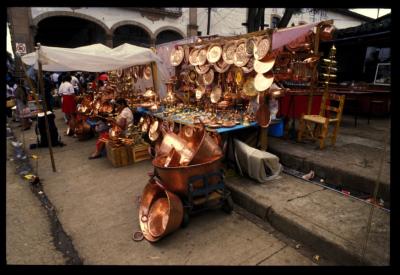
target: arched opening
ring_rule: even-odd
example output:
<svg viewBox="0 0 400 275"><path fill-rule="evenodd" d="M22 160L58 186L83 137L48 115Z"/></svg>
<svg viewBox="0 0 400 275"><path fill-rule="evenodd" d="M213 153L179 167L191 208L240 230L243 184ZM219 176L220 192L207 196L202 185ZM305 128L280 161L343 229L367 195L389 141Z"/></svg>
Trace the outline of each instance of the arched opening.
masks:
<svg viewBox="0 0 400 275"><path fill-rule="evenodd" d="M97 24L88 20L67 16L56 16L52 17L49 17L42 20L38 23L37 33L35 37L35 45L38 41L43 45L47 46L66 47L70 48L88 45L97 43L101 43L105 44L105 30Z"/></svg>
<svg viewBox="0 0 400 275"><path fill-rule="evenodd" d="M115 29L113 37L113 47L117 47L122 44L127 43L135 45L142 47L150 47L150 35L142 28L137 26L131 25L124 25Z"/></svg>
<svg viewBox="0 0 400 275"><path fill-rule="evenodd" d="M179 40L183 39L183 36L177 32L172 30L164 30L159 33L156 38L156 45L161 44L177 40Z"/></svg>

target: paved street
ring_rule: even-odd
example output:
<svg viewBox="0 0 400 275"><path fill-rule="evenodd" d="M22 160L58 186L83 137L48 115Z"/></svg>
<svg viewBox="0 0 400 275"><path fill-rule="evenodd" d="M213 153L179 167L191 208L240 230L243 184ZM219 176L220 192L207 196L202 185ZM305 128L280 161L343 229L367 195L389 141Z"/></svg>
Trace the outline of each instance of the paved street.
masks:
<svg viewBox="0 0 400 275"><path fill-rule="evenodd" d="M323 258L316 264L312 259L313 255L318 253L303 246L296 250L296 242L287 238L268 225L235 206L235 211L229 215L220 210L210 211L191 218L188 226L153 244L146 241L136 242L132 241L132 233L139 230L138 219L138 199L148 179L147 172L152 171L151 161L144 161L128 167L113 168L106 158L93 160L86 159L94 148L95 139L81 142L74 138L63 136L63 140L68 146L53 148L57 171L53 174L47 147L28 151L39 156L39 176L42 181L45 193L56 209L58 217L65 231L70 237L75 248L84 264L110 265L301 265L334 264ZM7 162L7 263L17 263L32 264L36 263L63 264L61 254L52 247L48 218L38 200L30 190L28 184L12 172L13 163ZM14 239L30 239L30 233L38 237L30 245L32 250L41 248L44 253L28 253L24 248L25 242ZM65 127L60 112L56 111L56 123L62 136ZM33 129L24 133L27 146L36 140ZM18 127L14 132L18 139L23 139ZM25 197L17 202L13 198L19 196ZM28 214L21 209L28 209L33 212Z"/></svg>

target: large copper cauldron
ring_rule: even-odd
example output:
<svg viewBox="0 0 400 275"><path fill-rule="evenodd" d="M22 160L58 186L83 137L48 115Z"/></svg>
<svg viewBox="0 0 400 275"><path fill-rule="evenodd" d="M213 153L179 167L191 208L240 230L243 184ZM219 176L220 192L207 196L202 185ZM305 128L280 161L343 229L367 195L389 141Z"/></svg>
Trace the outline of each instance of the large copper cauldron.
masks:
<svg viewBox="0 0 400 275"><path fill-rule="evenodd" d="M166 156L158 156L153 159L152 163L155 169L156 174L160 179L167 190L174 193L187 196L188 192L189 183L188 182L190 177L195 176L202 175L216 171L220 170L222 156L218 156L207 160L203 160L203 163L186 166L172 167L164 167L165 160ZM193 182L194 188L199 188L203 187L203 181ZM209 184L214 184L218 183L218 177L210 179Z"/></svg>
<svg viewBox="0 0 400 275"><path fill-rule="evenodd" d="M166 190L158 184L156 184L153 178L145 187L141 198L141 202L139 210L139 224L144 237L149 241L153 242L157 241L168 234L178 229L182 223L183 215L183 206L181 201L178 196Z"/></svg>

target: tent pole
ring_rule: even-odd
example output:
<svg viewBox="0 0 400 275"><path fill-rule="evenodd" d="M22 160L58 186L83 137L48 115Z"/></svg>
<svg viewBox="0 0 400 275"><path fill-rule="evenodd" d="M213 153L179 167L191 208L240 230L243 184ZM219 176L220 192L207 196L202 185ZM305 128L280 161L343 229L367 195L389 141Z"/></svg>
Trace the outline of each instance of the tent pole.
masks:
<svg viewBox="0 0 400 275"><path fill-rule="evenodd" d="M45 125L49 151L51 159L51 161L53 172L56 172L56 170L54 158L52 148L51 139L47 114L47 105L45 100L44 87L42 69L42 65L40 61L39 51L40 49L40 43L37 43L37 47L35 47L38 55L38 80L40 92L43 98L44 102L44 109Z"/></svg>
<svg viewBox="0 0 400 275"><path fill-rule="evenodd" d="M157 84L158 83L157 66L156 62L151 62L152 78L153 85L154 89L158 95L160 102L161 100L161 99L159 95L159 88Z"/></svg>

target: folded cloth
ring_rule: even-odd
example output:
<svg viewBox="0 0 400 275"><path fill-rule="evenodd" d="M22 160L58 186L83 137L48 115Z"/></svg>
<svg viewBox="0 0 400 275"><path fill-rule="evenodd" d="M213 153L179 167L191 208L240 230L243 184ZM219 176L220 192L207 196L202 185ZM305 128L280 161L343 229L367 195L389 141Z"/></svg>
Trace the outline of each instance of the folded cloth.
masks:
<svg viewBox="0 0 400 275"><path fill-rule="evenodd" d="M279 162L279 158L277 156L267 152L259 150L255 148L251 147L244 143L234 138L235 156L236 162L239 168L241 175L246 174L251 178L261 183L271 180L275 178L280 174L282 170L282 166Z"/></svg>

